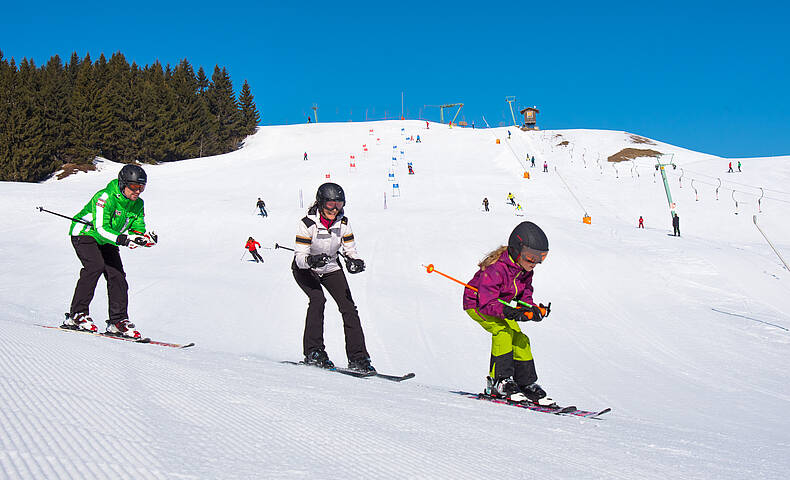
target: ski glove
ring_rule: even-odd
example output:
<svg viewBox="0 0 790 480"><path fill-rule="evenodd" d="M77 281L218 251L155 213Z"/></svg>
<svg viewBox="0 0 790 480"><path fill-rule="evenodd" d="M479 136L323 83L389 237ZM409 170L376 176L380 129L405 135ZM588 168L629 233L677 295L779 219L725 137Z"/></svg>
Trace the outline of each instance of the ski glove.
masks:
<svg viewBox="0 0 790 480"><path fill-rule="evenodd" d="M319 268L325 266L328 262L330 258L327 254L323 253L315 255L309 255L306 260L308 265L312 268Z"/></svg>
<svg viewBox="0 0 790 480"><path fill-rule="evenodd" d="M361 259L356 259L346 258L346 267L349 273L353 274L361 272L365 270L365 262Z"/></svg>
<svg viewBox="0 0 790 480"><path fill-rule="evenodd" d="M140 246L149 247L156 245L159 237L153 232L150 232L142 235L138 234L128 236L123 234L118 236L116 243L122 246L125 246L131 249L136 248Z"/></svg>
<svg viewBox="0 0 790 480"><path fill-rule="evenodd" d="M519 322L531 321L532 319L527 316L527 314L533 316L531 309L518 307L512 307L508 305L503 305L503 313L505 318Z"/></svg>
<svg viewBox="0 0 790 480"><path fill-rule="evenodd" d="M533 321L540 322L546 315L547 317L550 310L550 303L548 307L540 304L540 306L522 307L524 306L512 307L508 305L503 305L503 313L505 318L520 322Z"/></svg>
<svg viewBox="0 0 790 480"><path fill-rule="evenodd" d="M531 310L533 315L531 320L538 322L549 315L550 311L551 302L549 302L548 306L541 303L538 305L533 305L530 310Z"/></svg>

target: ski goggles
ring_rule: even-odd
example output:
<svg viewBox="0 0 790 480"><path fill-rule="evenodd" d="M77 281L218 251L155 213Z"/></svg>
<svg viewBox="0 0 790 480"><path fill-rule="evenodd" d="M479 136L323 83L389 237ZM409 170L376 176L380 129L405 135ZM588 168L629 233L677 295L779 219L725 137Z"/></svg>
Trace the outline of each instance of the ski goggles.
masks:
<svg viewBox="0 0 790 480"><path fill-rule="evenodd" d="M344 201L326 201L324 204L324 208L328 210L340 210L342 209L344 205Z"/></svg>
<svg viewBox="0 0 790 480"><path fill-rule="evenodd" d="M519 256L519 258L533 264L539 264L543 262L546 258L548 254L548 251L541 251L533 249L527 247L523 247Z"/></svg>
<svg viewBox="0 0 790 480"><path fill-rule="evenodd" d="M126 187L133 191L140 192L144 191L146 185L142 184L133 183L131 184L127 184Z"/></svg>

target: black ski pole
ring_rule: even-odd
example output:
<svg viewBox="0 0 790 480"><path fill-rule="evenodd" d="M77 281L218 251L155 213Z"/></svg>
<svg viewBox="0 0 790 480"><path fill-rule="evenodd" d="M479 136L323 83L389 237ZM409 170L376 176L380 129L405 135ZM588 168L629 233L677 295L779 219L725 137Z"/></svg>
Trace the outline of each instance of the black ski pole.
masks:
<svg viewBox="0 0 790 480"><path fill-rule="evenodd" d="M64 215L45 209L44 208L39 206L40 207L35 207L41 212L46 212L62 218L70 220L87 225L92 227L93 226L91 222L84 220L71 217Z"/></svg>
<svg viewBox="0 0 790 480"><path fill-rule="evenodd" d="M283 249L291 251L295 251L294 249L280 245L277 243L275 243L275 249Z"/></svg>
<svg viewBox="0 0 790 480"><path fill-rule="evenodd" d="M280 245L277 243L275 243L275 249L283 249L291 251L295 251L294 249ZM343 258L347 260L349 259L345 256L345 255L338 251L337 254Z"/></svg>

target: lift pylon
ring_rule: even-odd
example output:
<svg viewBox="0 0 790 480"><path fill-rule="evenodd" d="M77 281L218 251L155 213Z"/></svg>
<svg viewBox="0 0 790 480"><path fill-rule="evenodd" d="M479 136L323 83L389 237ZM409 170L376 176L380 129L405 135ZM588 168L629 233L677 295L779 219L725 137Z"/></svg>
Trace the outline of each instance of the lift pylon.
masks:
<svg viewBox="0 0 790 480"><path fill-rule="evenodd" d="M515 102L516 97L514 96L506 96L506 100L508 103L510 108L511 114L513 121L513 125L514 127L518 127L517 123L516 122L514 112L512 106L513 102Z"/></svg>
<svg viewBox="0 0 790 480"><path fill-rule="evenodd" d="M443 113L445 108L452 108L458 106L458 110L453 118L453 124L464 104L462 103L451 103L453 104L433 105L424 105L424 108L433 107L440 108L440 122L444 124L444 118Z"/></svg>

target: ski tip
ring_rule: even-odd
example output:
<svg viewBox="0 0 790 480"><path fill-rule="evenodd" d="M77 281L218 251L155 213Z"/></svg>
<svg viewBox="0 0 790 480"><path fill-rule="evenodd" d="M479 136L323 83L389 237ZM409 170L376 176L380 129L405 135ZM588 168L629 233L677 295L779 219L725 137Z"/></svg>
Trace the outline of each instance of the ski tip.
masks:
<svg viewBox="0 0 790 480"><path fill-rule="evenodd" d="M195 344L196 343L192 342L185 345L183 345L179 348L186 348L195 346Z"/></svg>
<svg viewBox="0 0 790 480"><path fill-rule="evenodd" d="M596 418L604 414L611 412L612 409L610 408L606 408L598 412L590 418Z"/></svg>

